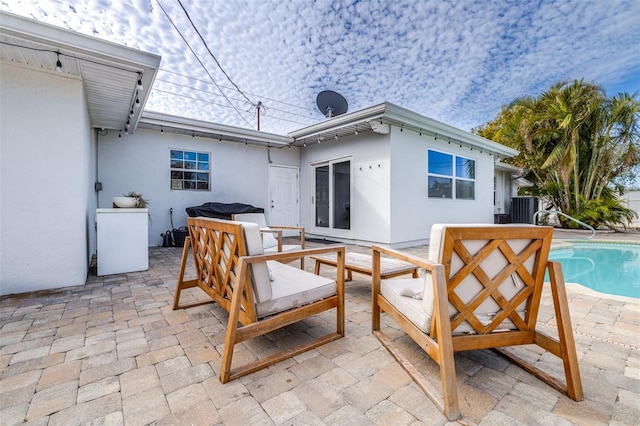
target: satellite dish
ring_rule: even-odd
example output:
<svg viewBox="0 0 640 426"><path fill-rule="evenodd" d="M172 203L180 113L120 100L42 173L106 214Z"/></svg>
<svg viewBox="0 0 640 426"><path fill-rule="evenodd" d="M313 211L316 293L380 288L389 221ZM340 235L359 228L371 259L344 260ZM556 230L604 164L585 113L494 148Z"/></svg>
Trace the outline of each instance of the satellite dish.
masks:
<svg viewBox="0 0 640 426"><path fill-rule="evenodd" d="M321 113L325 115L325 117L329 118L343 114L347 112L348 106L346 99L338 93L330 90L321 91L317 96L317 105Z"/></svg>

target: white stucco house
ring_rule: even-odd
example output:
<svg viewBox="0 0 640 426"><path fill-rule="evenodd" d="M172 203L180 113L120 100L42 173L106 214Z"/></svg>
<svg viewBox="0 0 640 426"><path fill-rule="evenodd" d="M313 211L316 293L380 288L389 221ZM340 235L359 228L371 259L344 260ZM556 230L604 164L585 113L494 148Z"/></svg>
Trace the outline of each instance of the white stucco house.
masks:
<svg viewBox="0 0 640 426"><path fill-rule="evenodd" d="M149 246L161 245L164 230L186 224L186 208L207 202L244 203L264 208L271 223L304 225L310 237L368 245L375 243L403 247L427 243L431 224L439 222L494 222L494 214L505 211L511 190L507 183L515 172L498 160L516 155L517 151L386 102L334 117L284 135L278 135L148 111L143 108L161 61L159 57L0 11L0 260L0 295L85 284L91 258L96 254L95 209L112 207L112 198L133 190L150 200Z"/></svg>

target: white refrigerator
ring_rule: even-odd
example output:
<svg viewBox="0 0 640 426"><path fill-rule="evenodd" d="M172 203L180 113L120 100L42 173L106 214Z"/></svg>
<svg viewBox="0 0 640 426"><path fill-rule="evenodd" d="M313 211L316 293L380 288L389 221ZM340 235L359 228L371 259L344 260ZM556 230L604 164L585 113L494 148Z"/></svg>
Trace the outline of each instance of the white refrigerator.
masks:
<svg viewBox="0 0 640 426"><path fill-rule="evenodd" d="M96 210L97 238L97 276L131 272L148 270L148 208L105 208Z"/></svg>

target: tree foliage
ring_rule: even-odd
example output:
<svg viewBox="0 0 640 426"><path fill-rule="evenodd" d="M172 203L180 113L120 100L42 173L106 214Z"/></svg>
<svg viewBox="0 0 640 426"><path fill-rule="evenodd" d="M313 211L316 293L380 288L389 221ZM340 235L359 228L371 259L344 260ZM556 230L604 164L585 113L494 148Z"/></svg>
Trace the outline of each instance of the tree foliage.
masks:
<svg viewBox="0 0 640 426"><path fill-rule="evenodd" d="M597 226L603 225L611 227L637 216L635 212L625 207L617 197L624 190L624 184L633 181L640 168L640 142L639 137L640 103L635 94L620 93L609 98L597 84L576 80L572 82L559 82L537 97L521 97L504 107L495 119L473 131L479 135L519 150L520 154L510 162L527 171L527 178L534 183L534 187L527 189L529 195L542 197L551 207L577 218L584 217Z"/></svg>

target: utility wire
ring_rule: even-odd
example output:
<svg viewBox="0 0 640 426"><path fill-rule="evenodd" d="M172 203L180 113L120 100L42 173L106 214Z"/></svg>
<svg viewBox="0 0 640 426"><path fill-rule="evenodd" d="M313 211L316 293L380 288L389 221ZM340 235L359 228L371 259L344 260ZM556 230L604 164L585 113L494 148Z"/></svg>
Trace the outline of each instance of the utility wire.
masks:
<svg viewBox="0 0 640 426"><path fill-rule="evenodd" d="M256 94L247 92L248 95L254 96L258 98L267 100L285 105L315 113L319 112L317 110L289 103L279 100ZM178 76L189 79L209 84L210 82L206 80L201 79L183 74L177 72L162 68L160 68L160 71ZM232 88L219 85L224 88L231 89Z"/></svg>
<svg viewBox="0 0 640 426"><path fill-rule="evenodd" d="M219 68L229 81L244 98L254 107L256 106L255 103L250 100L230 77L222 67L220 63L216 57L212 52L191 18L186 9L180 0L178 2L183 10L187 18L191 24L193 28L200 38L205 47L218 66Z"/></svg>
<svg viewBox="0 0 640 426"><path fill-rule="evenodd" d="M154 88L152 94L156 92L189 99L208 104L209 105L226 108L234 108L233 106L217 103L207 100L192 96L177 93L157 88ZM300 125L305 126L309 125L309 123L305 123L289 119L276 116L270 115L270 118Z"/></svg>
<svg viewBox="0 0 640 426"><path fill-rule="evenodd" d="M173 21L169 15L161 4L159 0L156 0L156 2L159 6L163 12L174 28L178 33L197 60L200 64L211 80L216 86L220 92L225 98L237 113L248 126L252 128L253 126L248 121L229 99L211 75L204 64L195 52L189 43Z"/></svg>
<svg viewBox="0 0 640 426"><path fill-rule="evenodd" d="M215 96L223 96L219 94L208 90L206 90L197 88L192 86L171 81L160 78L156 78L155 81L157 81L184 88L188 89L192 91L196 91L204 93ZM312 118L307 115L300 114L293 112L273 107L269 107L269 109L280 112L311 120ZM243 100L235 98L230 98L231 100L239 102L243 102Z"/></svg>

